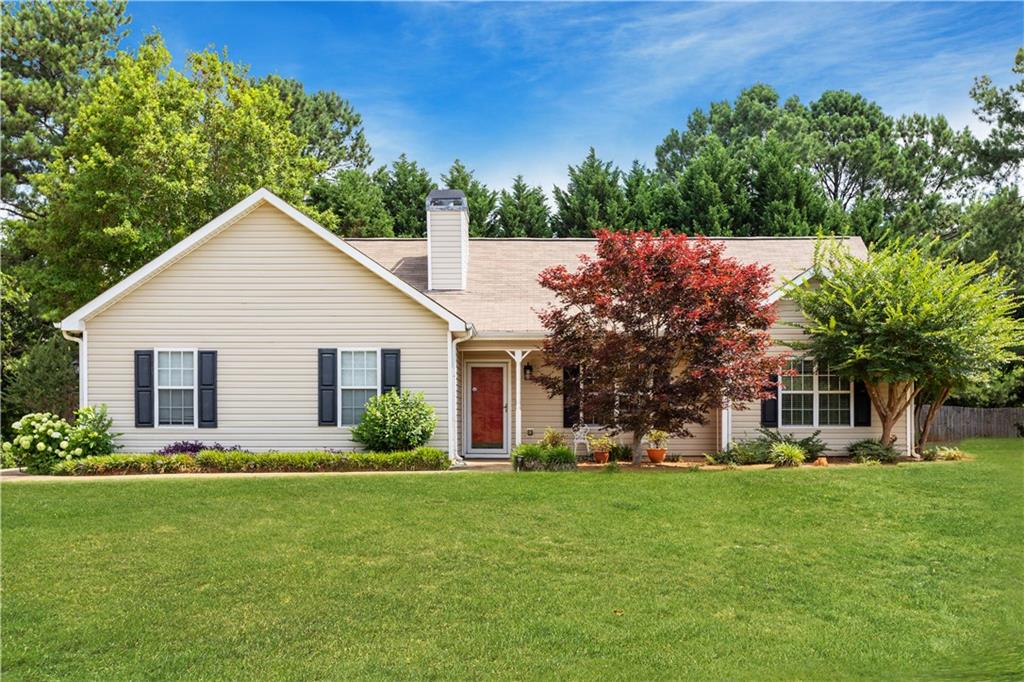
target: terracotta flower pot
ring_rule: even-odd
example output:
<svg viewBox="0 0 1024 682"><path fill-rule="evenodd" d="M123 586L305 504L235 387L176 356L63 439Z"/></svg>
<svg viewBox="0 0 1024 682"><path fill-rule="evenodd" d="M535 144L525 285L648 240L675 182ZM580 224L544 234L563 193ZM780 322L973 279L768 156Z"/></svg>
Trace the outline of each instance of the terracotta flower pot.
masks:
<svg viewBox="0 0 1024 682"><path fill-rule="evenodd" d="M651 463L659 464L663 462L667 452L665 448L652 448L645 451Z"/></svg>
<svg viewBox="0 0 1024 682"><path fill-rule="evenodd" d="M600 452L596 451L592 453L595 463L599 464L603 464L609 461L609 451L604 451Z"/></svg>

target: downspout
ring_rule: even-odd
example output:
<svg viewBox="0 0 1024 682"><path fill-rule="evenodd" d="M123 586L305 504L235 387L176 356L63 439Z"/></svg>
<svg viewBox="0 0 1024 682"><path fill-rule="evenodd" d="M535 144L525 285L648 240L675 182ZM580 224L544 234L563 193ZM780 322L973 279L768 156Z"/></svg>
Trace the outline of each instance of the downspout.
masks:
<svg viewBox="0 0 1024 682"><path fill-rule="evenodd" d="M454 466L465 466L464 458L458 452L457 412L456 405L457 400L456 391L458 364L457 346L463 342L472 339L476 334L476 328L470 323L467 327L467 334L460 338L453 338L449 334L449 344L450 348L449 359L449 413L448 417L449 427L449 458Z"/></svg>
<svg viewBox="0 0 1024 682"><path fill-rule="evenodd" d="M88 396L87 349L85 331L81 331L81 336L70 336L67 330L61 328L62 337L67 340L75 342L78 346L78 354L79 360L78 364L79 384L79 407L82 408L88 405ZM59 322L55 324L59 329Z"/></svg>

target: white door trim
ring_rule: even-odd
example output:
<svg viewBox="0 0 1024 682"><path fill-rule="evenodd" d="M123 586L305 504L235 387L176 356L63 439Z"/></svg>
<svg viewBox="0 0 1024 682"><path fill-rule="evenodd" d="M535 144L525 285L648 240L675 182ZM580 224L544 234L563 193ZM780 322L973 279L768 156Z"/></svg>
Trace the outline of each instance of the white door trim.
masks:
<svg viewBox="0 0 1024 682"><path fill-rule="evenodd" d="M464 416L463 431L464 436L463 441L465 455L480 458L507 458L509 454L510 435L509 430L510 423L509 416L510 398L509 387L509 361L501 361L465 360L464 368L463 412ZM503 445L501 449L473 449L471 445L472 437L472 409L471 404L472 386L471 367L501 367L503 371L503 399L504 403L503 412Z"/></svg>

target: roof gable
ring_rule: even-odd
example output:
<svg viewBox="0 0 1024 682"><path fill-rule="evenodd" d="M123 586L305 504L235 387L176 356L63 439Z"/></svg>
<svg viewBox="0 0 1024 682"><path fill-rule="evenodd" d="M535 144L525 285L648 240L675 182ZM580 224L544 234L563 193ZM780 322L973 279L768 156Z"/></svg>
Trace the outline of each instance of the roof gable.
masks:
<svg viewBox="0 0 1024 682"><path fill-rule="evenodd" d="M467 329L466 322L436 301L406 282L384 267L266 189L259 189L191 234L115 285L111 287L63 319L59 324L61 329L71 331L83 331L87 319L112 305L157 274L198 248L256 208L264 204L272 206L361 265L404 294L446 321L451 331L463 331Z"/></svg>

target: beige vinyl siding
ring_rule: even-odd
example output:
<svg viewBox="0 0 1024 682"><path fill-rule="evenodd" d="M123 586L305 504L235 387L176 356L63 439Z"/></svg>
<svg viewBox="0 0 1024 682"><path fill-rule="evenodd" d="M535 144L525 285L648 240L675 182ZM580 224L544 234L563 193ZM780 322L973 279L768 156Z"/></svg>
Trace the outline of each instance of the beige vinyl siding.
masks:
<svg viewBox="0 0 1024 682"><path fill-rule="evenodd" d="M356 448L348 428L317 426L317 348L400 348L402 388L421 391L436 411L439 423L430 444L447 450L447 323L276 209L263 204L87 322L89 403L107 403L124 451L151 451L175 440L195 439L259 449ZM158 347L218 350L218 428L208 429L185 427L134 428L133 351Z"/></svg>
<svg viewBox="0 0 1024 682"><path fill-rule="evenodd" d="M468 237L462 224L466 214L461 211L436 211L428 211L431 278L431 288L442 290L459 289L463 288L463 266L464 238Z"/></svg>
<svg viewBox="0 0 1024 682"><path fill-rule="evenodd" d="M817 430L821 431L820 436L826 443L830 453L840 455L845 454L845 449L850 443L867 438L879 438L881 434L880 419L872 407L872 425L867 427L828 426L812 427L780 427L781 431L803 437L811 434ZM778 320L772 331L776 344L771 348L772 353L795 353L785 343L800 340L806 338L802 330L795 326L804 319L796 303L789 299L784 298L777 303ZM760 402L751 402L733 408L731 418L732 423L731 438L734 442L755 437L760 426ZM902 415L894 431L897 438L896 447L902 451L907 448L906 428L907 424L906 415Z"/></svg>
<svg viewBox="0 0 1024 682"><path fill-rule="evenodd" d="M571 445L571 431L562 427L563 420L562 397L549 398L544 388L536 382L522 379L522 439L524 443L539 442L546 428L551 427L562 431ZM504 350L527 349L536 348L538 344L527 342L508 342L484 339L475 339L460 345L460 368L466 361L508 361L510 368L510 433L513 441L515 436L515 364ZM690 429L694 436L690 438L672 438L668 446L669 454L687 457L699 456L703 453L716 451L720 430L720 416L716 410L705 425L692 425ZM543 354L535 349L523 360L523 365L531 364L534 374L557 371L545 364ZM631 436L628 432L617 437L624 443L630 443ZM462 407L461 379L459 385L459 403ZM460 453L464 451L460 437ZM585 450L581 445L579 452Z"/></svg>

